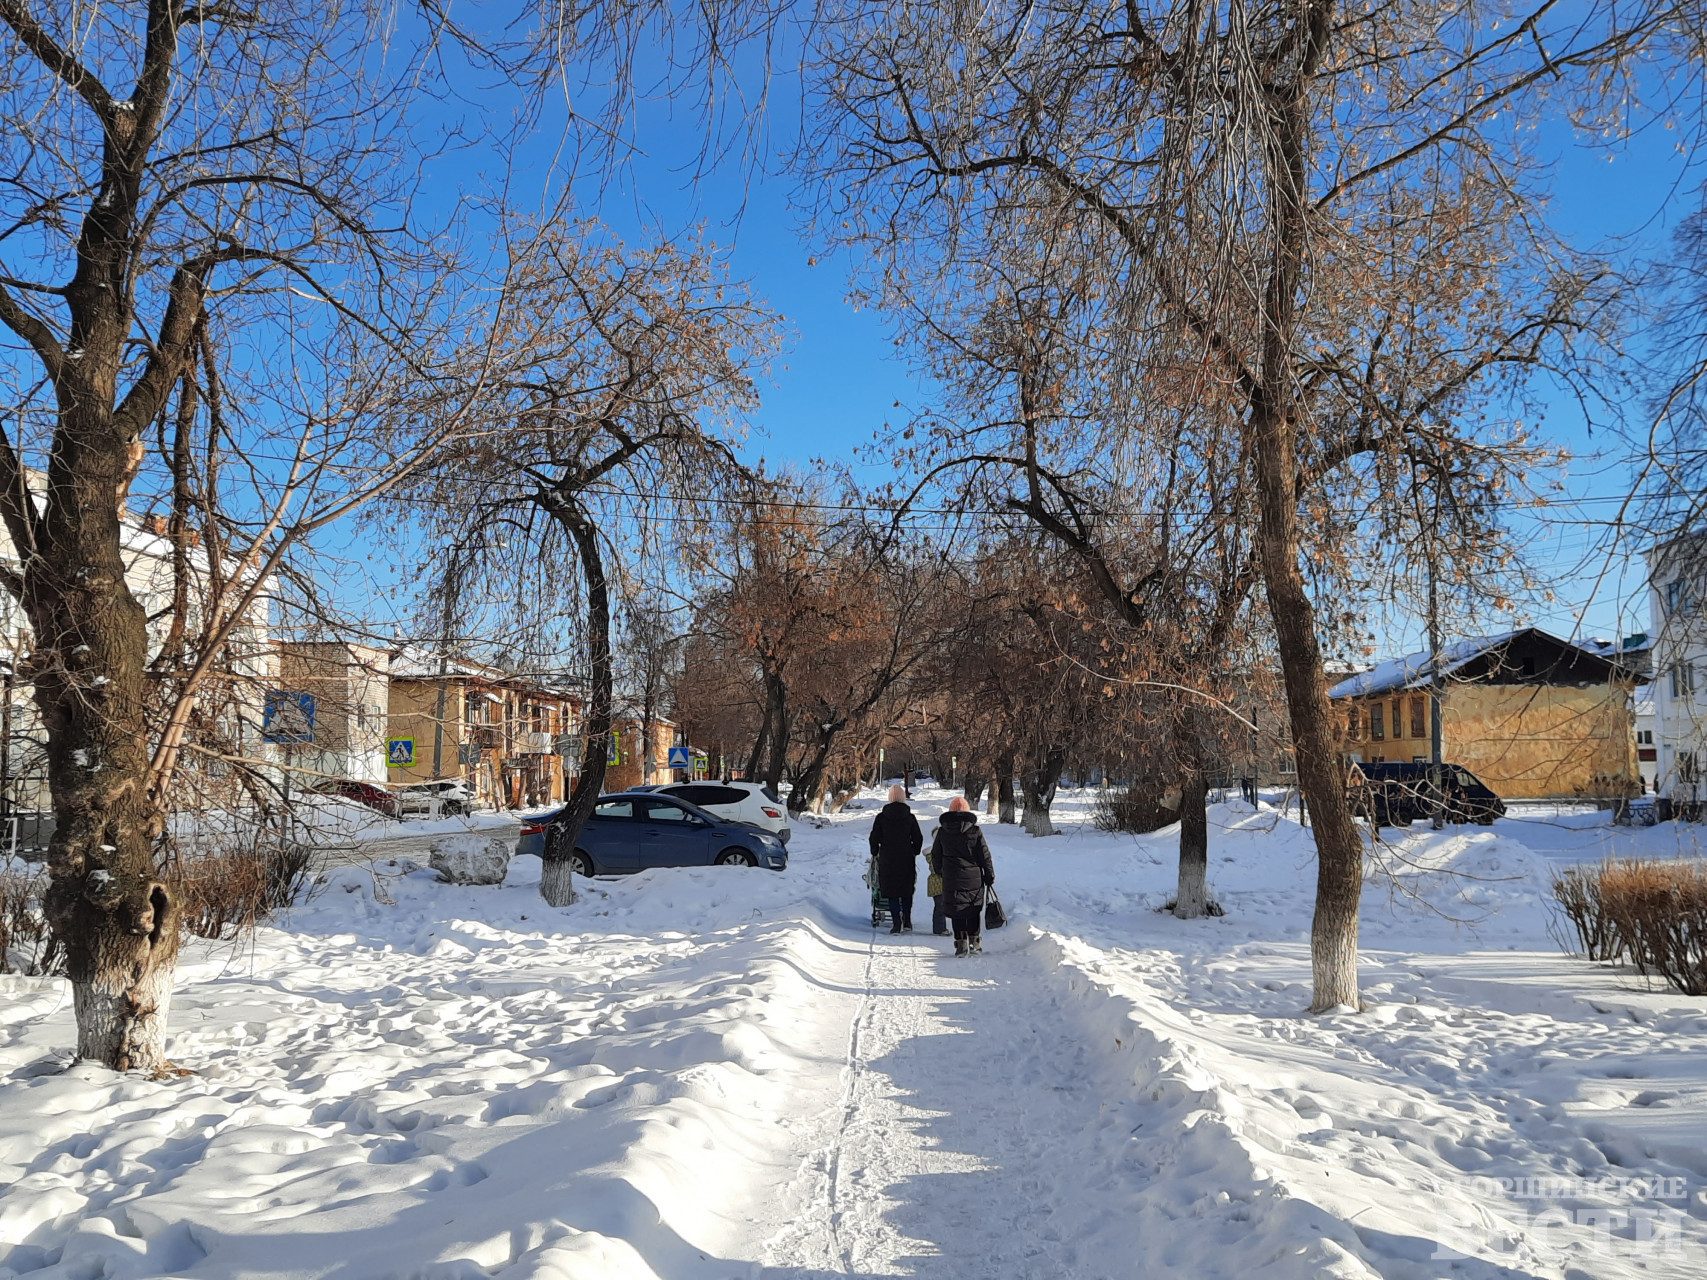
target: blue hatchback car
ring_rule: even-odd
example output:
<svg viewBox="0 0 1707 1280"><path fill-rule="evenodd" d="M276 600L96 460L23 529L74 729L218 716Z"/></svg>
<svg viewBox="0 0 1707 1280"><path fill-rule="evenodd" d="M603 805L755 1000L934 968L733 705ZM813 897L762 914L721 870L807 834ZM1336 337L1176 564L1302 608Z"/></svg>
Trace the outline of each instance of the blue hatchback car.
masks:
<svg viewBox="0 0 1707 1280"><path fill-rule="evenodd" d="M575 873L585 876L633 872L656 867L720 865L747 865L782 871L787 865L787 849L779 838L749 824L722 819L680 799L640 792L626 792L602 796L583 828L573 853ZM543 854L549 826L558 819L562 809L525 821L517 853Z"/></svg>

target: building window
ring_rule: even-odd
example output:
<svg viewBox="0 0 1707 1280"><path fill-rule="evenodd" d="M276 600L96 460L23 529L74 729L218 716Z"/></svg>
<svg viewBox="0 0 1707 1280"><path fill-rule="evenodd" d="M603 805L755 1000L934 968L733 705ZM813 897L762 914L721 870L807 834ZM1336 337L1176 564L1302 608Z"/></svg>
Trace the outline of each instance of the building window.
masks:
<svg viewBox="0 0 1707 1280"><path fill-rule="evenodd" d="M1669 674L1670 695L1674 698L1692 697L1695 688L1693 663L1672 664Z"/></svg>
<svg viewBox="0 0 1707 1280"><path fill-rule="evenodd" d="M1411 721L1411 737L1420 739L1426 737L1428 733L1424 699L1417 698L1412 700L1410 705Z"/></svg>
<svg viewBox="0 0 1707 1280"><path fill-rule="evenodd" d="M1645 729L1637 731L1636 738L1638 745L1649 746L1653 745L1653 731Z"/></svg>
<svg viewBox="0 0 1707 1280"><path fill-rule="evenodd" d="M1691 595L1688 582L1685 578L1678 578L1666 583L1664 589L1665 609L1668 614L1688 614L1691 610Z"/></svg>
<svg viewBox="0 0 1707 1280"><path fill-rule="evenodd" d="M1385 736L1385 711L1384 704L1376 703L1370 706L1370 736L1373 741L1383 741Z"/></svg>
<svg viewBox="0 0 1707 1280"><path fill-rule="evenodd" d="M1359 708L1353 704L1347 711L1347 731L1349 739L1356 740L1360 736L1361 720Z"/></svg>

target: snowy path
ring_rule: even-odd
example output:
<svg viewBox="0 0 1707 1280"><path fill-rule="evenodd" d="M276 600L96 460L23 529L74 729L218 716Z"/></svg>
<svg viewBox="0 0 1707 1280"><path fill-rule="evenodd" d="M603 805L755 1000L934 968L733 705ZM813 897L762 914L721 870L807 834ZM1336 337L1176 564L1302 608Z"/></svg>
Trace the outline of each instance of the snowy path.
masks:
<svg viewBox="0 0 1707 1280"><path fill-rule="evenodd" d="M1013 926L987 936L984 957L957 961L947 939L871 931L860 882L868 817L853 812L799 833L786 874L708 867L590 883L572 908L544 908L527 858L501 888L450 887L407 865L336 869L312 900L241 948L191 947L180 975L170 1052L197 1074L160 1083L67 1063L71 1013L58 981L0 976L0 1280L834 1280L1112 1280L1136 1275L1183 1280L1658 1280L1707 1272L1707 1007L1558 953L1547 934L1547 860L1620 842L1679 843L1686 833L1518 823L1410 840L1406 856L1422 867L1399 894L1373 884L1364 909L1366 1014L1307 1018L1310 848L1293 823L1218 807L1213 864L1227 917L1183 923L1156 911L1171 885L1169 837L1111 837L1079 824L1052 841L990 830ZM1602 1178L1674 1181L1686 1194L1659 1200L1596 1190ZM1486 1183L1555 1178L1565 1190L1542 1201ZM1471 1258L1446 1257L1440 1245L1465 1223Z"/></svg>
<svg viewBox="0 0 1707 1280"><path fill-rule="evenodd" d="M1036 959L990 937L986 955L962 961L947 954L943 938L874 939L863 965L863 990L850 1026L840 1105L828 1114L796 1190L804 1202L800 1216L766 1250L769 1278L808 1274L1045 1277L1130 1275L1130 1250L1099 1253L1099 1228L1107 1226L1110 1199L1143 1174L1123 1164L1118 1082L1108 1080L1088 1061L1081 1029L1071 1026L1034 971Z"/></svg>

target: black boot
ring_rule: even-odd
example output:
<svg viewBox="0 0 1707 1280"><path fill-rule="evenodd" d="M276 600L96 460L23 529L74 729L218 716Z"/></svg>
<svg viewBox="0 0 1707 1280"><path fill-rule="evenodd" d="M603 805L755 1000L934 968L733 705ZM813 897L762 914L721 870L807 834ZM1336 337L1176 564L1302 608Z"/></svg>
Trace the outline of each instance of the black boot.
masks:
<svg viewBox="0 0 1707 1280"><path fill-rule="evenodd" d="M964 957L968 955L968 945L967 940L963 937L955 937L955 955L958 957Z"/></svg>
<svg viewBox="0 0 1707 1280"><path fill-rule="evenodd" d="M893 921L891 930L891 934L900 934L902 931L902 924L898 916Z"/></svg>

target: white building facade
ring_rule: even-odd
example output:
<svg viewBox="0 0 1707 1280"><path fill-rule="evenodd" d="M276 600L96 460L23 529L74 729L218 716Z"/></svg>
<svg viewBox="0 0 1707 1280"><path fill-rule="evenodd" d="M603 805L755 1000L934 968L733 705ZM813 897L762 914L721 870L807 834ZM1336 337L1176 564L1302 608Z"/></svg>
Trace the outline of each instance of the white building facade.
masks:
<svg viewBox="0 0 1707 1280"><path fill-rule="evenodd" d="M1707 676L1707 613L1703 613L1703 585L1707 578L1707 537L1696 533L1663 545L1648 552L1650 616L1653 651L1652 716L1654 791L1686 816L1695 816L1707 794L1702 768L1707 761L1707 697L1701 683Z"/></svg>

